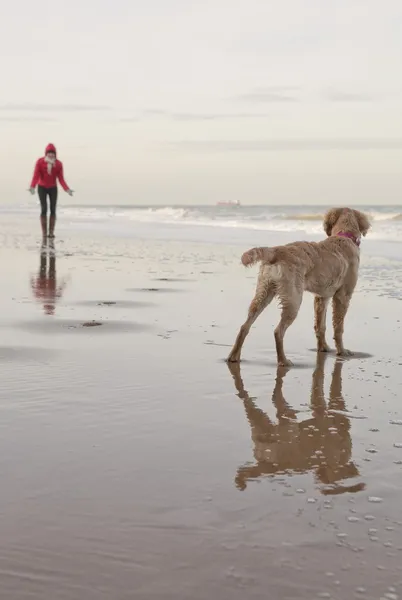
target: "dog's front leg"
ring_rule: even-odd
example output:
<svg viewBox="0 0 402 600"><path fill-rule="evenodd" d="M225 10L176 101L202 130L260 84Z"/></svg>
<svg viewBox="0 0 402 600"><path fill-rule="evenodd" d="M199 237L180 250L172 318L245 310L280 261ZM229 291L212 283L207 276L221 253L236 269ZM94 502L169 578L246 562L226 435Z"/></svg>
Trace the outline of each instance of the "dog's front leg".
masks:
<svg viewBox="0 0 402 600"><path fill-rule="evenodd" d="M345 293L344 289L340 289L333 297L333 320L334 338L337 356L349 356L353 354L352 352L344 348L343 342L344 322L349 305L351 296Z"/></svg>

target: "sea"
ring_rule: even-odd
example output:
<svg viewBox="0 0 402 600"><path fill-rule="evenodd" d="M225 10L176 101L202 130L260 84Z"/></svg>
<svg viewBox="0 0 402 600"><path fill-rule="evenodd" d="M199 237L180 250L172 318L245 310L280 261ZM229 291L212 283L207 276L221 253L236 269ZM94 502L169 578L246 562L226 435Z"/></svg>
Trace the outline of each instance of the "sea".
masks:
<svg viewBox="0 0 402 600"><path fill-rule="evenodd" d="M323 237L323 216L330 206L288 205L176 205L171 206L155 205L127 205L65 204L59 201L58 214L58 227L64 230L85 230L98 231L112 237L128 237L140 235L147 238L182 240L208 243L249 244L270 246L303 239L319 240ZM402 206L382 205L368 206L360 205L355 208L368 214L372 222L372 228L365 241L371 253L402 261ZM16 216L31 218L37 218L39 207L31 201L18 205L0 205L0 218Z"/></svg>

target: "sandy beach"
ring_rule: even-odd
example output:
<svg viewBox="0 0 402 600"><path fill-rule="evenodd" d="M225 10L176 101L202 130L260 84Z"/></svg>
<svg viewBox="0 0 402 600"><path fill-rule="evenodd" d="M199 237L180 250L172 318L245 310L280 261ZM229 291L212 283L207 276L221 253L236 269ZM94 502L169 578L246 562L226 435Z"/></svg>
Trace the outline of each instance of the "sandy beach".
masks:
<svg viewBox="0 0 402 600"><path fill-rule="evenodd" d="M54 248L41 249L37 218L5 216L0 241L1 305L0 476L0 597L6 600L153 600L336 599L397 600L402 592L402 509L400 497L402 469L401 266L393 245L388 256L377 256L374 242L363 241L361 276L346 322L345 344L357 354L349 360L337 360L333 354L316 357L311 296L305 295L300 315L286 336L286 348L296 367L287 371L276 369L273 331L280 311L273 305L263 313L246 340L241 366L229 368L224 361L251 300L258 270L243 270L239 261L242 251L255 244L270 245L295 238L293 234L272 239L266 232L244 231L226 239L220 230L209 236L201 226L190 235L178 227L132 224L126 234L116 238L113 231L80 227L60 217Z"/></svg>

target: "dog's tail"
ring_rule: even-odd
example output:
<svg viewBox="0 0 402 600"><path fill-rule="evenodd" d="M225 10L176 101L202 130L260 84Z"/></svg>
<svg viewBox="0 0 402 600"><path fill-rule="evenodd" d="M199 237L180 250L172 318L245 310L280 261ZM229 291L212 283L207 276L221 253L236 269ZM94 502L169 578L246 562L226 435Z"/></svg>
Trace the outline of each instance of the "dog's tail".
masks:
<svg viewBox="0 0 402 600"><path fill-rule="evenodd" d="M260 261L270 263L274 262L275 256L275 249L267 247L256 247L258 248L253 248L247 251L242 255L241 260L242 264L247 267L251 266Z"/></svg>

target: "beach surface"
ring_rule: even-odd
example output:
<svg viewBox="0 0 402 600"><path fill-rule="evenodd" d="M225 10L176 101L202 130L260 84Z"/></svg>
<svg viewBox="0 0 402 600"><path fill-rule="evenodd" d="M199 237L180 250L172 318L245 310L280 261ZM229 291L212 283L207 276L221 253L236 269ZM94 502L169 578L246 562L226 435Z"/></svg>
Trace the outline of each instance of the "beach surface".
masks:
<svg viewBox="0 0 402 600"><path fill-rule="evenodd" d="M228 368L225 360L253 296L258 269L246 270L240 265L241 252L255 245L272 245L301 238L293 233L156 223L131 222L120 232L60 216L54 247L41 248L37 215L5 213L0 241L1 306L0 471L0 597L6 600L211 600L381 599L396 600L402 596L402 356L401 335L402 263L399 243L366 239L362 244L361 276L345 324L345 345L356 353L349 360L314 353L313 298L306 294L298 319L285 336L286 351L296 366L290 370L277 369L273 334L280 312L272 304L257 321L244 345L242 365ZM332 338L331 322L328 314L328 340Z"/></svg>

